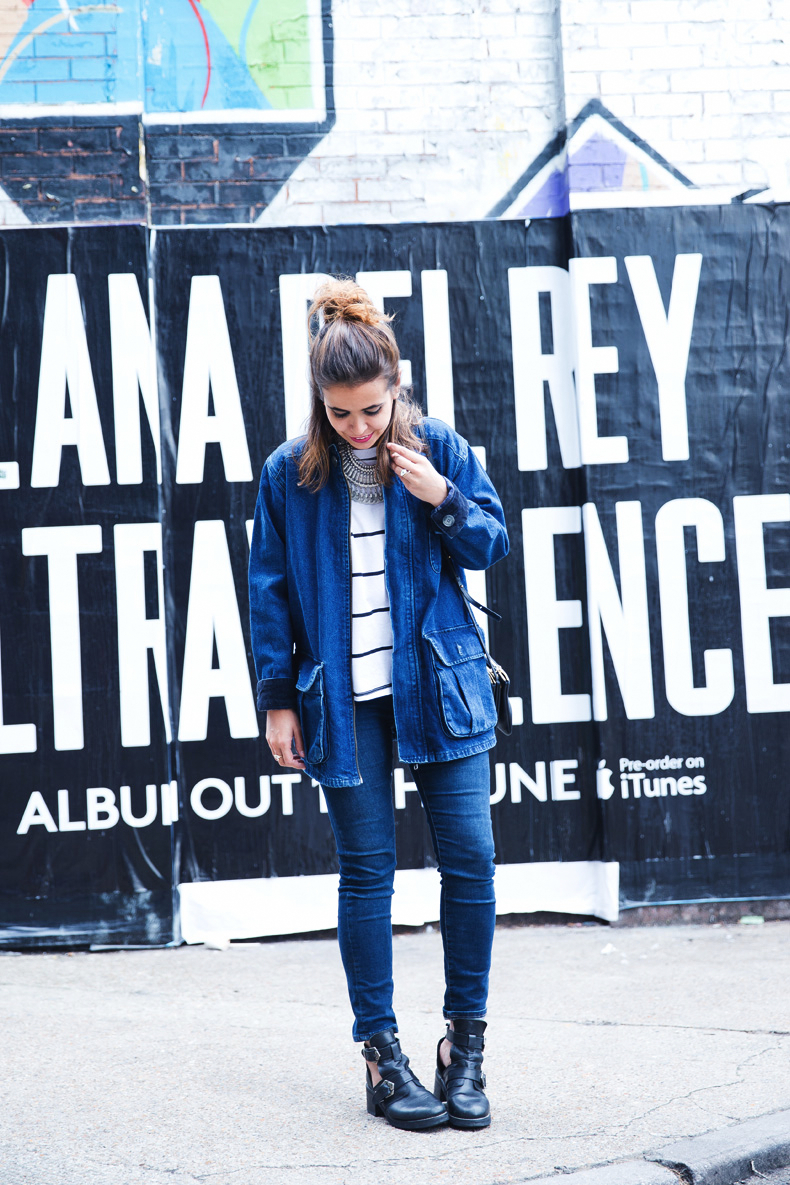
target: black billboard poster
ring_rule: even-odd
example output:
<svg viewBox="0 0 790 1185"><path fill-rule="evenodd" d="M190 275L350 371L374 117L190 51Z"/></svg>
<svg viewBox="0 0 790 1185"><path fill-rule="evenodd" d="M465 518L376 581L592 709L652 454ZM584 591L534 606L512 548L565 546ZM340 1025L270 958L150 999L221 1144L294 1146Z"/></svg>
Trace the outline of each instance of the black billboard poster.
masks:
<svg viewBox="0 0 790 1185"><path fill-rule="evenodd" d="M490 753L500 912L551 909L613 917L622 903L788 895L788 807L783 785L783 731L790 704L790 450L785 272L790 262L790 213L735 206L583 212L561 221L286 229L187 228L158 231L150 245L142 228L15 230L0 235L5 261L0 350L0 564L0 942L147 943L292 932L333 926L336 861L320 785L271 761L254 703L246 587L249 535L261 465L278 443L299 433L307 411L305 308L323 275L354 275L395 318L405 368L426 411L454 425L476 450L503 498L511 555L469 586L503 617L487 624L492 651L511 673L515 727ZM394 783L399 855L394 920L419 923L434 917L438 886L428 834L407 766Z"/></svg>
<svg viewBox="0 0 790 1185"><path fill-rule="evenodd" d="M601 755L614 788L601 803L607 854L621 862L622 887L630 900L785 895L790 891L790 810L784 768L790 687L790 366L787 354L787 269L790 210L733 207L587 214L574 220L577 392L588 505L583 508L592 681L589 689Z"/></svg>
<svg viewBox="0 0 790 1185"><path fill-rule="evenodd" d="M160 445L154 348L149 329L147 242L142 227L81 230L44 228L0 235L2 300L0 327L0 654L2 670L2 711L0 733L0 933L4 942L168 942L173 936L173 841L162 556L161 487L157 479Z"/></svg>

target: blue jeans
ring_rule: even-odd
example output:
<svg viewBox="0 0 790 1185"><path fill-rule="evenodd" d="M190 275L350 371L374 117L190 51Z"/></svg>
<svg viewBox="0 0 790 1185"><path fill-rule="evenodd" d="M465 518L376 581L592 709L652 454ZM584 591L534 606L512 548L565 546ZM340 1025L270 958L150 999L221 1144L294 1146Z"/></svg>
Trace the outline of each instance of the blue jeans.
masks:
<svg viewBox="0 0 790 1185"><path fill-rule="evenodd" d="M323 787L337 846L340 865L338 938L354 1016L353 1039L362 1042L381 1030L398 1027L393 1009L391 901L396 860L395 824L391 785L393 743L395 732L391 695L355 704L357 749L362 786ZM485 1016L495 918L494 849L490 810L490 776L488 752L458 759L413 766L413 777L424 806L441 875L440 925L444 949L445 983L444 1016L449 1019Z"/></svg>

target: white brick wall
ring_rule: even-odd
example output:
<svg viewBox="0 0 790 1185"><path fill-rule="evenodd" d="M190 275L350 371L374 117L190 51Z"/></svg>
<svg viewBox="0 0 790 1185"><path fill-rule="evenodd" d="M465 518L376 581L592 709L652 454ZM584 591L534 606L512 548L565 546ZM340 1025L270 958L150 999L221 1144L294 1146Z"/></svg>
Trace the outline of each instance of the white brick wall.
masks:
<svg viewBox="0 0 790 1185"><path fill-rule="evenodd" d="M699 186L721 187L729 193L767 184L790 193L790 0L561 0L563 55L567 114L570 119L590 98L597 98Z"/></svg>
<svg viewBox="0 0 790 1185"><path fill-rule="evenodd" d="M268 225L416 220L472 219L485 216L565 121L557 0L337 0L333 3L336 126L302 164L259 221Z"/></svg>
<svg viewBox="0 0 790 1185"><path fill-rule="evenodd" d="M563 124L594 96L698 185L720 190L722 201L742 190L770 185L790 193L790 0L333 0L336 126L298 169L259 221L268 224L471 219L485 216Z"/></svg>

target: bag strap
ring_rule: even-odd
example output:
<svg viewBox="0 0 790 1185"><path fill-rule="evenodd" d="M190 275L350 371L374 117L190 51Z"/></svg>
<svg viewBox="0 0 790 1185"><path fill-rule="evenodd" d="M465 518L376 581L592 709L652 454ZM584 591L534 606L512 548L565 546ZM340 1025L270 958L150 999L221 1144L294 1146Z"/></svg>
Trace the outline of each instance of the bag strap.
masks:
<svg viewBox="0 0 790 1185"><path fill-rule="evenodd" d="M464 600L495 620L502 621L502 615L482 604L474 598L470 594L460 578L455 561L446 549L442 546L442 553L446 558L449 564L454 578L461 594Z"/></svg>
<svg viewBox="0 0 790 1185"><path fill-rule="evenodd" d="M461 580L453 557L442 546L442 553L447 559L458 589L467 605L473 605L491 617L497 620L503 620L501 615L481 604L471 596ZM477 633L485 654L488 666L498 669L499 665L492 657L487 647L485 637L473 613L468 608L468 615Z"/></svg>

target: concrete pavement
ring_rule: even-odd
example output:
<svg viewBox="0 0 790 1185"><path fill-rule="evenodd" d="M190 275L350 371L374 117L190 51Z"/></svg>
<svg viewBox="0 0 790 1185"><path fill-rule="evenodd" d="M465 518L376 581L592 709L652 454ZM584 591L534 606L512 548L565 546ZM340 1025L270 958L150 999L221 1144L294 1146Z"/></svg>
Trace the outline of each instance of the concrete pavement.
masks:
<svg viewBox="0 0 790 1185"><path fill-rule="evenodd" d="M371 1185L453 1182L465 1185L503 1185L634 1158L687 1137L790 1107L790 921L761 925L665 926L636 929L578 926L503 928L496 933L486 1068L495 1121L486 1132L400 1133L364 1111L363 1062L350 1037L351 1018L336 942L320 940L235 944L223 952L201 948L103 953L0 954L0 1058L0 1182L4 1185ZM441 1020L442 955L436 930L395 936L396 1002L403 1043L419 1076L429 1085Z"/></svg>

